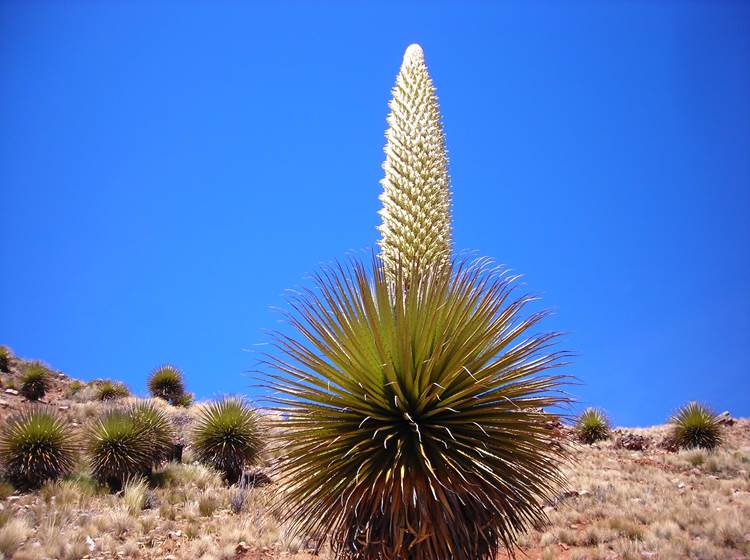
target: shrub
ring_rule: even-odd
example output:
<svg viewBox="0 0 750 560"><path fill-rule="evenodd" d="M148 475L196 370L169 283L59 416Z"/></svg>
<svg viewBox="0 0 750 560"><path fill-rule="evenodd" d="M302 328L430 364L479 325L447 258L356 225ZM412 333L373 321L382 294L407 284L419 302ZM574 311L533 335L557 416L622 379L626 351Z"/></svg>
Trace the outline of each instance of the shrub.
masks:
<svg viewBox="0 0 750 560"><path fill-rule="evenodd" d="M33 407L10 417L0 431L0 460L4 467L6 476L15 486L25 489L31 489L39 487L47 480L57 479L71 472L78 458L78 441L68 424L55 413L46 409Z"/></svg>
<svg viewBox="0 0 750 560"><path fill-rule="evenodd" d="M50 374L48 368L39 362L30 362L25 368L21 380L21 384L20 393L26 398L31 401L35 401L43 398L50 386Z"/></svg>
<svg viewBox="0 0 750 560"><path fill-rule="evenodd" d="M696 448L713 449L722 443L722 432L721 425L715 413L706 406L695 402L691 402L681 407L669 421L671 425L671 439L681 448Z"/></svg>
<svg viewBox="0 0 750 560"><path fill-rule="evenodd" d="M117 399L127 397L131 394L127 387L122 383L116 383L109 380L103 380L97 384L96 391L96 399L102 401L116 400Z"/></svg>
<svg viewBox="0 0 750 560"><path fill-rule="evenodd" d="M153 397L161 398L175 404L185 394L185 389L182 372L174 366L166 364L155 369L152 373L148 381L148 387Z"/></svg>
<svg viewBox="0 0 750 560"><path fill-rule="evenodd" d="M205 405L199 412L192 434L192 442L195 455L198 460L223 472L227 480L232 484L238 480L244 467L257 461L263 447L259 414L239 398L225 398L223 400Z"/></svg>
<svg viewBox="0 0 750 560"><path fill-rule="evenodd" d="M610 438L610 423L607 417L601 410L589 407L577 418L575 429L578 439L583 442L589 444Z"/></svg>
<svg viewBox="0 0 750 560"><path fill-rule="evenodd" d="M140 427L144 429L144 437L149 443L152 466L157 466L164 462L171 454L173 450L174 433L170 422L165 412L156 406L153 401L145 400L140 400L131 405L128 409L128 413Z"/></svg>
<svg viewBox="0 0 750 560"><path fill-rule="evenodd" d="M113 410L95 421L86 431L86 447L93 475L99 480L107 484L113 489L119 489L128 478L149 474L152 465L151 446L147 438L148 428L136 421L133 416L122 410Z"/></svg>
<svg viewBox="0 0 750 560"><path fill-rule="evenodd" d="M0 372L10 372L10 359L12 355L10 349L5 346L0 346Z"/></svg>

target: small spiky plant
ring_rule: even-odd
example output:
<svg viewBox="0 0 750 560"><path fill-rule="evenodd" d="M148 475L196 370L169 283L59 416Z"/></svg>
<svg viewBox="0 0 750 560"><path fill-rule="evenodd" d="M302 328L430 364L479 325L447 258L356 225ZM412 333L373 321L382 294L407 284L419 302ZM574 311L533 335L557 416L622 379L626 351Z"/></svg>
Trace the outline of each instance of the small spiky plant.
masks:
<svg viewBox="0 0 750 560"><path fill-rule="evenodd" d="M127 412L137 425L145 429L143 436L149 443L151 460L151 466L157 466L166 460L172 453L175 436L172 426L165 412L157 406L150 400L140 400L130 405Z"/></svg>
<svg viewBox="0 0 750 560"><path fill-rule="evenodd" d="M11 351L5 346L0 346L0 372L9 372L10 368L10 363Z"/></svg>
<svg viewBox="0 0 750 560"><path fill-rule="evenodd" d="M127 397L131 394L127 387L123 383L115 382L108 380L104 380L99 382L96 389L96 399L102 401L109 401Z"/></svg>
<svg viewBox="0 0 750 560"><path fill-rule="evenodd" d="M575 428L576 434L579 440L585 443L590 444L609 438L611 429L609 420L605 414L601 410L591 407L589 407L577 417Z"/></svg>
<svg viewBox="0 0 750 560"><path fill-rule="evenodd" d="M723 438L721 425L717 416L709 407L695 402L690 402L679 409L669 421L671 428L671 438L678 447L687 449L694 448L714 449L722 443Z"/></svg>
<svg viewBox="0 0 750 560"><path fill-rule="evenodd" d="M257 462L263 446L260 415L240 398L226 398L219 401L207 404L200 409L192 433L192 445L195 456L198 460L223 472L229 484L237 482L245 466L250 466Z"/></svg>
<svg viewBox="0 0 750 560"><path fill-rule="evenodd" d="M77 461L79 453L78 441L70 426L54 412L43 408L34 407L18 413L7 420L0 431L0 460L9 479L15 486L26 489L38 488L47 480L57 479L70 473Z"/></svg>
<svg viewBox="0 0 750 560"><path fill-rule="evenodd" d="M161 398L174 404L184 395L185 389L182 372L174 366L169 364L165 364L156 368L149 377L148 384L149 391L153 397Z"/></svg>
<svg viewBox="0 0 750 560"><path fill-rule="evenodd" d="M99 480L114 489L120 489L125 480L134 476L141 476L149 473L153 462L151 445L148 439L148 429L127 412L122 410L113 410L93 422L86 432L86 449L93 475Z"/></svg>
<svg viewBox="0 0 750 560"><path fill-rule="evenodd" d="M21 384L20 393L26 398L31 401L36 401L44 397L50 386L50 374L48 368L39 362L30 362L24 369L21 379Z"/></svg>

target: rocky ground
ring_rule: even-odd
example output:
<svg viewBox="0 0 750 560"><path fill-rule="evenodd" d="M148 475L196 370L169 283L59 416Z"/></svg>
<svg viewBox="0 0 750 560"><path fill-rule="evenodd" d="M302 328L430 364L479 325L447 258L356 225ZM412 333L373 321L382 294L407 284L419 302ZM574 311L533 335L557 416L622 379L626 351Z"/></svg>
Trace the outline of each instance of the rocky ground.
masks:
<svg viewBox="0 0 750 560"><path fill-rule="evenodd" d="M611 440L588 446L567 439L573 447L573 460L566 467L570 486L546 507L551 523L522 537L522 559L666 559L737 560L750 557L750 420L726 418L724 446L715 451L673 451L666 443L666 426L616 430ZM271 487L227 488L213 471L192 462L188 447L182 464L168 464L150 484L135 485L116 495L102 490L84 473L65 481L49 484L34 493L22 494L0 482L0 557L18 560L103 558L237 560L312 558L310 544L288 536L279 520L269 512ZM100 413L104 404L92 400L93 388L56 371L46 403L81 425ZM10 371L0 375L0 421L27 404L17 392L22 361L12 359ZM191 411L164 404L179 430L186 430L191 420Z"/></svg>

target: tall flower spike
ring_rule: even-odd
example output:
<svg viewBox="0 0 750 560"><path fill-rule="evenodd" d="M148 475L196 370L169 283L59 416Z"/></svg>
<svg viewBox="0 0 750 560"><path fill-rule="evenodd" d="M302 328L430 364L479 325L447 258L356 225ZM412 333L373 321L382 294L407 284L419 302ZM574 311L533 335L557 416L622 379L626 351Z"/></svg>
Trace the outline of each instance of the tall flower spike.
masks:
<svg viewBox="0 0 750 560"><path fill-rule="evenodd" d="M401 268L409 275L416 268L424 270L431 266L447 266L451 256L451 200L447 158L439 108L434 87L426 66L422 48L415 43L407 48L392 94L386 139L383 186L380 230L382 237L379 242L382 260L387 274L393 278Z"/></svg>

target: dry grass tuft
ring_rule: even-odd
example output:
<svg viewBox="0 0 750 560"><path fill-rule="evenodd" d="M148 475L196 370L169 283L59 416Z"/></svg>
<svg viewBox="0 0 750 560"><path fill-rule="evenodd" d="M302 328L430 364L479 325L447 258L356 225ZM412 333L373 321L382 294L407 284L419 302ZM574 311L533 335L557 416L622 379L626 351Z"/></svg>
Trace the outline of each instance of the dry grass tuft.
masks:
<svg viewBox="0 0 750 560"><path fill-rule="evenodd" d="M6 558L11 558L14 554L23 544L27 539L31 532L31 528L26 520L22 518L20 519L9 519L0 529L0 554Z"/></svg>

